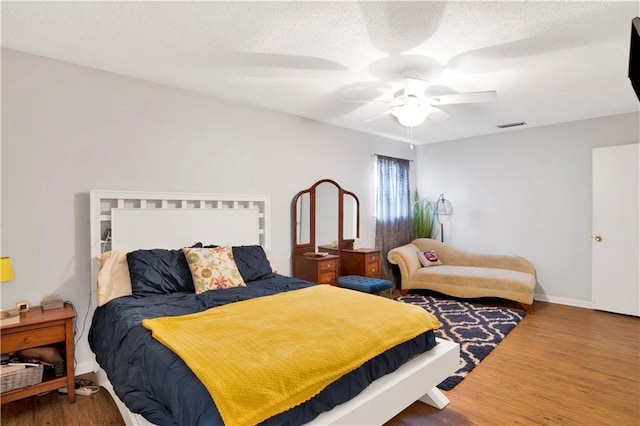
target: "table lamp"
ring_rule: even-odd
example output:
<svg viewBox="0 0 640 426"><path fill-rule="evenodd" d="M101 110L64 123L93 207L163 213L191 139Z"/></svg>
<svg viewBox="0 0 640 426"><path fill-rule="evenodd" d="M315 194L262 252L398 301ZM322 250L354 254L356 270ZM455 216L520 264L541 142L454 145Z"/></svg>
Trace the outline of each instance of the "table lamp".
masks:
<svg viewBox="0 0 640 426"><path fill-rule="evenodd" d="M3 282L9 281L14 279L14 274L10 258L8 257L0 257L0 281ZM0 325L6 325L10 324L19 323L20 320L19 311L18 309L11 309L13 310L0 311Z"/></svg>
<svg viewBox="0 0 640 426"><path fill-rule="evenodd" d="M0 281L3 282L9 281L14 279L14 274L10 257L0 257Z"/></svg>

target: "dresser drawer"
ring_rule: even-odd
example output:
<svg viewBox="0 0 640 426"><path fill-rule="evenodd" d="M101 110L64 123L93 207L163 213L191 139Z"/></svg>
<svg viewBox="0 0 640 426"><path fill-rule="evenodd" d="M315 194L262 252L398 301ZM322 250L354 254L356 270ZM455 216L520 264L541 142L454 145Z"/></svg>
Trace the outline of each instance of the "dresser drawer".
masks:
<svg viewBox="0 0 640 426"><path fill-rule="evenodd" d="M366 255L366 263L379 263L379 253L369 253L367 254Z"/></svg>
<svg viewBox="0 0 640 426"><path fill-rule="evenodd" d="M336 260L329 260L331 261L326 261L320 262L319 266L319 270L322 271L333 270L337 269L337 265Z"/></svg>
<svg viewBox="0 0 640 426"><path fill-rule="evenodd" d="M365 275L366 277L375 278L379 278L380 276L379 262L375 262L377 263L367 263L365 267Z"/></svg>
<svg viewBox="0 0 640 426"><path fill-rule="evenodd" d="M53 326L31 330L12 333L3 334L1 339L2 351L8 353L24 349L65 341L65 326L61 324Z"/></svg>
<svg viewBox="0 0 640 426"><path fill-rule="evenodd" d="M337 274L335 270L331 271L320 272L318 279L318 284L331 284L335 285L337 282Z"/></svg>

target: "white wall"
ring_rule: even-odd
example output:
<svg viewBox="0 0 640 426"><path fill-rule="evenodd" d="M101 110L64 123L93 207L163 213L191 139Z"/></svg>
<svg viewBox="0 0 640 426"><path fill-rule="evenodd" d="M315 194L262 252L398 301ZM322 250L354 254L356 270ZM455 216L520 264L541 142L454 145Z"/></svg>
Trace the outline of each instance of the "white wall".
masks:
<svg viewBox="0 0 640 426"><path fill-rule="evenodd" d="M640 113L626 114L564 124L506 132L501 134L420 146L417 150L417 186L421 196L437 197L441 192L452 201L454 212L449 225L445 230L445 243L473 252L500 254L515 254L526 257L535 264L538 276L537 299L590 307L591 295L591 253L592 193L591 156L593 147L638 143L640 139Z"/></svg>
<svg viewBox="0 0 640 426"><path fill-rule="evenodd" d="M402 143L286 115L48 59L2 49L1 255L12 257L16 279L0 285L1 309L9 309L20 299L37 305L45 294L58 293L75 304L79 315L78 372L89 371L92 355L85 340L90 322L89 190L94 189L270 194L272 202L272 251L283 272L289 272L291 241L291 202L294 194L322 178L330 178L360 196L362 235L364 247L374 245L372 152L413 159L420 196L445 194L454 204L454 217L445 233L446 242L472 251L519 254L532 260L538 269L538 297L577 304L590 302L591 147L638 143L639 114L630 114L417 147L414 152Z"/></svg>
<svg viewBox="0 0 640 426"><path fill-rule="evenodd" d="M45 294L58 293L78 308L80 337L76 354L79 372L90 370L93 357L85 340L90 322L89 190L98 189L255 194L270 194L272 204L272 252L283 273L289 273L291 242L291 202L296 193L322 178L330 178L357 194L362 202L361 233L364 246L373 246L375 237L371 215L373 203L373 152L408 158L416 156L409 145L316 122L205 96L10 50L2 49L2 165L1 254L12 258L16 279L1 286L2 309L12 308L19 299L37 305Z"/></svg>

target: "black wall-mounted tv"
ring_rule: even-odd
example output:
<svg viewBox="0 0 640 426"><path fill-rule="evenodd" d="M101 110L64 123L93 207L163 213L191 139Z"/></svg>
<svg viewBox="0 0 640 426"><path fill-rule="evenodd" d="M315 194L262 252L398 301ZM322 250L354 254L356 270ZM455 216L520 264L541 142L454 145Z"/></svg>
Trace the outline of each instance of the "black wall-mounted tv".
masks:
<svg viewBox="0 0 640 426"><path fill-rule="evenodd" d="M632 18L630 47L629 64L629 79L638 98L640 101L640 17Z"/></svg>

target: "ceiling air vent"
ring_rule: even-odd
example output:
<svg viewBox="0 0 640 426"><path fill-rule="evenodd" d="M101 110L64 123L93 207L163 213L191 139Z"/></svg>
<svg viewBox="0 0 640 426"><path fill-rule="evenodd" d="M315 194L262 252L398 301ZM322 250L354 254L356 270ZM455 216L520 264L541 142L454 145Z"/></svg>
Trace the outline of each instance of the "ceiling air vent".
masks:
<svg viewBox="0 0 640 426"><path fill-rule="evenodd" d="M505 124L497 125L497 127L502 129L507 128L521 126L528 124L525 122L515 122L513 123L509 123Z"/></svg>

